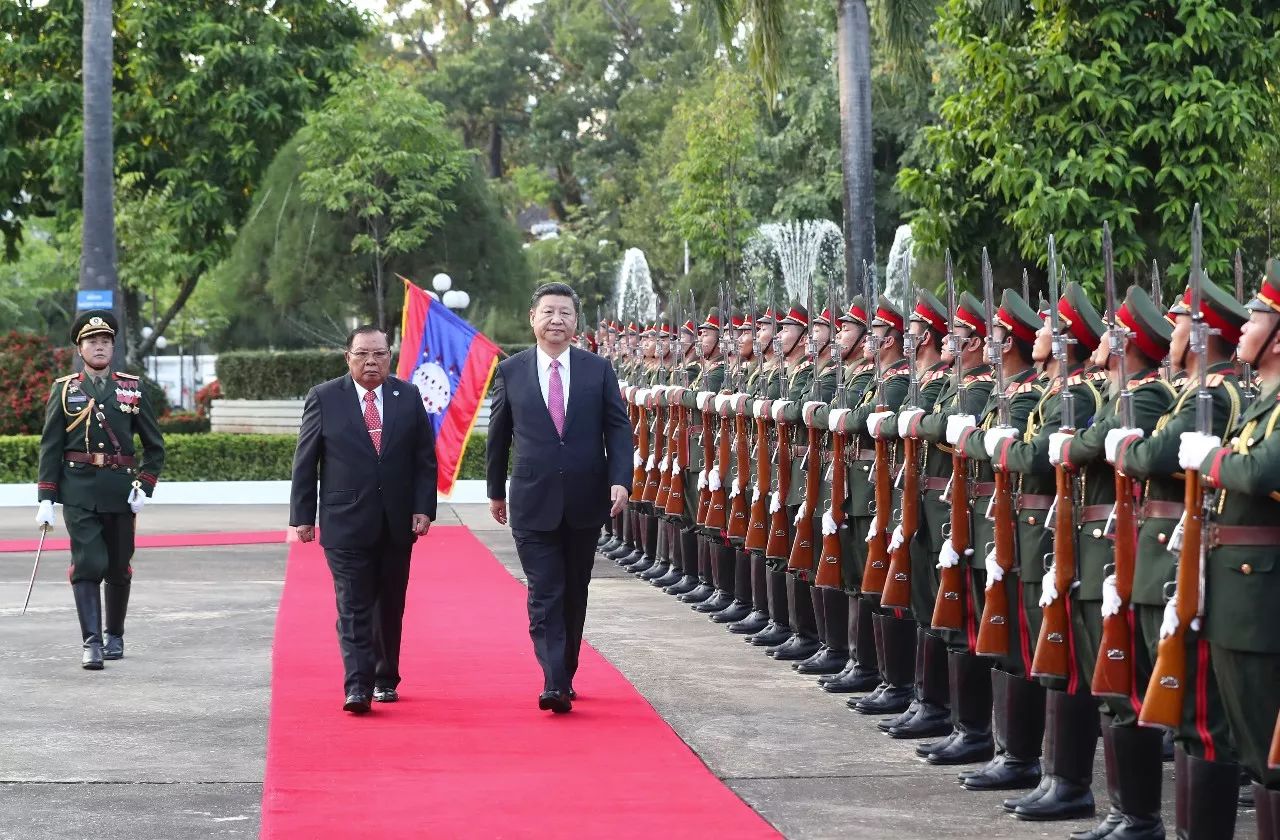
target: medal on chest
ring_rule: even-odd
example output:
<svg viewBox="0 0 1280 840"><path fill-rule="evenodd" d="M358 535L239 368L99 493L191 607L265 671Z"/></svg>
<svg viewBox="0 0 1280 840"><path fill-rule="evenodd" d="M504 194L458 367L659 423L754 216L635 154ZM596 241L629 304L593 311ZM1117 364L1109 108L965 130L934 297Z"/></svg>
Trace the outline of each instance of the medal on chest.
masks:
<svg viewBox="0 0 1280 840"><path fill-rule="evenodd" d="M141 393L139 389L116 386L115 394L118 408L122 413L131 414L137 414L140 410L140 401Z"/></svg>

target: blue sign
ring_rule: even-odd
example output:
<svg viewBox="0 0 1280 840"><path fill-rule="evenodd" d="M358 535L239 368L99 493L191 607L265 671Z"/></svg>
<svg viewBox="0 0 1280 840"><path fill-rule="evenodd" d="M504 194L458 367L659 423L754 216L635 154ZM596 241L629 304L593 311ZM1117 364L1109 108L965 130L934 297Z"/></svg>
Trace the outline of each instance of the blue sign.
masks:
<svg viewBox="0 0 1280 840"><path fill-rule="evenodd" d="M77 311L81 311L98 309L113 310L113 290L78 290L76 307Z"/></svg>

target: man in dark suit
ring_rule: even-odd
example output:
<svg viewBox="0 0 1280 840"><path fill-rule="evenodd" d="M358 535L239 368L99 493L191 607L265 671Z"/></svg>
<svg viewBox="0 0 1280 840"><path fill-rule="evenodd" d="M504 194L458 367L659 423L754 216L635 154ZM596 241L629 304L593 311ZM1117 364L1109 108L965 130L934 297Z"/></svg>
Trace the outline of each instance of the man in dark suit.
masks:
<svg viewBox="0 0 1280 840"><path fill-rule="evenodd" d="M492 384L487 454L487 488L492 516L501 524L508 524L507 481L508 458L514 441L515 455L510 481L510 524L529 589L528 605L531 638L545 679L538 707L561 714L570 710L586 611L588 590L597 537L604 518L622 512L630 492L632 448L631 430L612 365L603 357L571 347L581 302L570 286L551 282L535 290L529 316L537 345L500 362Z"/></svg>
<svg viewBox="0 0 1280 840"><path fill-rule="evenodd" d="M315 538L318 480L320 539L333 577L338 611L337 628L345 673L345 711L361 714L370 711L370 699L385 703L397 700L402 622L412 546L418 536L425 536L436 513L436 464L433 429L416 386L390 376L390 354L386 334L374 326L361 326L348 337L346 355L350 374L315 386L307 395L293 468L290 521L304 544Z"/></svg>

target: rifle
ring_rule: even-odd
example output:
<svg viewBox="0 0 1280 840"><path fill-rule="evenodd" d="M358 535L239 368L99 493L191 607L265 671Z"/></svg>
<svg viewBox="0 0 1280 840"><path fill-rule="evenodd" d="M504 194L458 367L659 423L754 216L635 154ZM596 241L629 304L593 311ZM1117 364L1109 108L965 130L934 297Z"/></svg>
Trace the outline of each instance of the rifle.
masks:
<svg viewBox="0 0 1280 840"><path fill-rule="evenodd" d="M730 538L745 540L749 526L749 503L747 491L750 485L751 457L750 425L745 412L735 411L733 420L734 426L733 448L735 463L735 477L730 496L729 522L727 531ZM743 321L744 328L750 323L753 337L753 360L757 356L754 337L755 329L754 290L749 287L747 305ZM734 394L745 393L746 381L744 374L746 364L739 353L738 358L737 386ZM735 337L735 352L737 352L737 338Z"/></svg>
<svg viewBox="0 0 1280 840"><path fill-rule="evenodd" d="M714 464L714 407L709 400L706 408L701 410L702 429L699 440L703 453L703 467L698 486L698 501L695 509L694 524L705 525L711 507L710 474ZM697 326L695 323L695 347L701 375L706 373L706 359L701 343L701 338L696 332Z"/></svg>
<svg viewBox="0 0 1280 840"><path fill-rule="evenodd" d="M967 476L967 460L960 445L956 445L952 452L952 475L942 497L949 496L951 504L949 538L956 553L962 557L969 550L971 542L969 484ZM955 565L941 569L937 596L931 622L932 628L958 631L963 629L967 604L966 570L958 561ZM961 358L962 340L955 330L955 321L957 309L952 259L948 248L945 253L945 272L951 333L953 386L957 402L957 410L962 411L962 363Z"/></svg>
<svg viewBox="0 0 1280 840"><path fill-rule="evenodd" d="M1027 269L1024 267L1022 274L1022 294L1023 300L1029 303L1030 299L1029 275Z"/></svg>
<svg viewBox="0 0 1280 840"><path fill-rule="evenodd" d="M778 478L774 496L769 505L769 529L765 551L767 559L785 560L789 558L789 531L786 516L785 501L790 492L790 466L791 462L790 431L786 423L780 421L775 424L775 464L778 471ZM783 389L787 382L787 365L783 349L780 324L774 336L774 349L779 361L780 395L785 393ZM780 310L774 310L776 316Z"/></svg>
<svg viewBox="0 0 1280 840"><path fill-rule="evenodd" d="M877 435L874 442L875 454L872 470L874 489L873 533L869 535L867 559L861 584L862 591L869 594L881 594L884 588L889 569L888 538L892 509L892 481L889 441ZM874 378L876 389L873 396L875 412L888 410L883 400L884 380L880 355L880 343L869 323L867 339L874 355ZM868 305L873 311L878 305L878 291L874 267L870 267L867 273Z"/></svg>
<svg viewBox="0 0 1280 840"><path fill-rule="evenodd" d="M768 503L771 481L770 468L772 461L770 455L769 422L763 415L755 419L756 438L755 442L756 464L757 473L750 507L746 545L749 550L764 551L768 543L770 533ZM755 397L768 407L767 393L764 389L763 356L764 349L757 326L754 351L760 362L758 371ZM779 330L776 324L779 316L775 309L774 314L775 324L774 347L775 353L780 352ZM774 295L770 294L771 304ZM762 410L760 414L767 414Z"/></svg>
<svg viewBox="0 0 1280 840"><path fill-rule="evenodd" d="M805 490L788 559L788 571L794 572L800 580L808 580L814 569L814 554L815 538L813 524L813 517L819 502L821 490L821 433L811 418L806 418L807 448L802 467L805 472ZM817 358L818 352L814 321L821 314L814 311L814 284L811 278L808 289L809 329L807 349L812 369L812 377L808 399L813 401L817 399L819 374Z"/></svg>
<svg viewBox="0 0 1280 840"><path fill-rule="evenodd" d="M660 416L664 417L662 437L661 458L657 467L659 476L654 504L660 511L664 511L669 503L671 474L668 468L670 461L674 458L675 444L676 412L669 399L665 387L673 376L666 368L665 357L659 353L659 387L663 389L663 401L659 403L658 411ZM672 344L668 337L667 354L671 353ZM665 324L660 320L659 329Z"/></svg>
<svg viewBox="0 0 1280 840"><path fill-rule="evenodd" d="M1178 627L1173 633L1159 640L1156 661L1140 712L1139 723L1175 729L1180 723L1187 680L1187 634L1191 624L1202 611L1205 550L1203 539L1203 527L1208 515L1208 500L1203 491L1199 470L1189 469L1185 471L1184 507L1175 592ZM1193 209L1191 239L1191 314L1190 351L1196 357L1198 380L1195 420L1197 433L1210 434L1212 421L1212 396L1207 383L1207 342L1209 331L1202 312L1203 286L1201 216L1198 202Z"/></svg>
<svg viewBox="0 0 1280 840"><path fill-rule="evenodd" d="M672 429L672 439L667 449L671 453L668 492L664 509L668 515L683 515L685 502L685 487L684 468L688 463L688 413L679 399L669 400L669 412ZM683 361L683 354L680 348L680 336L683 326L678 303L680 295L676 295L672 304L674 329L672 349L674 356L672 365L678 365L682 386L688 388L688 374Z"/></svg>
<svg viewBox="0 0 1280 840"><path fill-rule="evenodd" d="M642 501L656 504L661 490L663 471L660 465L661 460L665 459L666 442L670 431L663 422L664 413L656 398L656 394L651 393L652 407L648 408L651 417L651 452L646 463L646 482ZM654 336L655 356L657 367L655 387L664 383L665 375L665 365L662 357L659 353L659 344L662 324L660 320L655 326Z"/></svg>
<svg viewBox="0 0 1280 840"><path fill-rule="evenodd" d="M921 490L920 483L920 440L908 437L903 440L902 500L900 510L902 534L902 541L892 554L881 599L884 607L905 608L910 607L912 569L910 547L919 524ZM915 304L911 272L911 260L909 252L905 258L906 274L906 295L903 308L905 317L903 339L903 349L908 362L908 387L903 410L919 408L919 380L916 368L917 336L910 331L910 316Z"/></svg>
<svg viewBox="0 0 1280 840"><path fill-rule="evenodd" d="M1032 675L1038 677L1069 678L1072 656L1069 641L1071 637L1068 603L1076 574L1075 518L1072 477L1065 464L1059 463L1055 469L1055 501L1048 517L1053 523L1054 534L1052 571L1058 595L1043 611L1042 625L1032 664ZM1059 433L1074 435L1073 396L1069 388L1068 338L1063 334L1058 311L1059 291L1055 242L1052 233L1049 240L1050 313L1053 353L1058 365L1060 421Z"/></svg>
<svg viewBox="0 0 1280 840"><path fill-rule="evenodd" d="M830 588L841 588L843 584L842 569L843 556L839 532L844 520L844 506L847 487L847 468L844 458L847 442L847 433L828 423L832 444L832 464L830 472L831 498L828 516L823 523L820 554L814 585ZM844 362L842 352L836 360L836 390L835 405L842 409L847 407L847 388L844 378ZM832 327L833 331L842 308L837 298L835 281L829 284L829 307L833 322ZM837 352L833 333L831 346L833 354Z"/></svg>
<svg viewBox="0 0 1280 840"><path fill-rule="evenodd" d="M1105 529L1108 535L1114 534L1114 562L1113 571L1121 604L1117 614L1103 616L1100 646L1091 685L1092 692L1101 696L1131 697L1133 692L1132 629L1130 621L1130 604L1136 560L1137 528L1134 482L1117 468L1114 475L1116 500ZM1103 224L1103 255L1110 356L1115 360L1120 389L1117 399L1117 414L1123 427L1132 428L1134 421L1133 407L1124 349L1129 336L1127 328L1119 322L1114 273L1112 243L1108 224Z"/></svg>
<svg viewBox="0 0 1280 840"><path fill-rule="evenodd" d="M1242 361L1241 383L1246 403L1250 403L1257 395L1257 390L1254 383L1254 374L1252 362ZM1234 270L1235 298L1238 303L1244 304L1244 285L1242 255L1241 250L1237 247L1234 260Z"/></svg>
<svg viewBox="0 0 1280 840"><path fill-rule="evenodd" d="M718 428L715 473L717 486L711 487L709 508L705 523L707 527L720 531L726 530L728 525L728 493L727 484L731 455L731 421L727 411L717 410L712 406L714 414L718 416ZM734 341L728 337L732 326L731 314L728 308L728 296L726 288L722 283L720 305L721 328L719 337L722 363L726 366L725 384L730 384L730 363L733 355ZM708 483L711 484L712 471L708 470Z"/></svg>
<svg viewBox="0 0 1280 840"><path fill-rule="evenodd" d="M1151 294L1154 305L1161 314L1165 314L1162 297L1161 279L1157 260L1153 259L1151 270L1151 283L1152 289ZM1173 383L1173 376L1171 366L1171 356L1167 352L1160 364L1162 378L1169 383Z"/></svg>
<svg viewBox="0 0 1280 840"><path fill-rule="evenodd" d="M975 649L979 655L1005 656L1009 654L1011 622L1016 616L1012 615L1006 586L1002 582L988 581ZM1005 470L993 470L994 493L988 515L993 520L995 558L1005 577L1012 575L1016 564L1015 533L1015 519L1009 473ZM992 366L997 409L997 426L1003 428L1010 427L1008 397L1006 389L1001 346L995 341L994 284L987 251L984 247L982 254L982 274L988 330L987 347L989 362Z"/></svg>

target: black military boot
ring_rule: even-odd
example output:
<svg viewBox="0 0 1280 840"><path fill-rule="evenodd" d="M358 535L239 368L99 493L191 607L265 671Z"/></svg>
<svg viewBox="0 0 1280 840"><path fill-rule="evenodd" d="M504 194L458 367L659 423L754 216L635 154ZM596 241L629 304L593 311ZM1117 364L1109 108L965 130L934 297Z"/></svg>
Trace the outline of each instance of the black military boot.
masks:
<svg viewBox="0 0 1280 840"><path fill-rule="evenodd" d="M690 591L698 585L697 571L698 567L697 538L695 529L691 527L679 529L680 551L680 556L683 575L679 581L664 588L665 593L678 596Z"/></svg>
<svg viewBox="0 0 1280 840"><path fill-rule="evenodd" d="M876 724L877 728L886 733L893 729L902 727L912 721L921 711L920 695L922 679L921 671L924 662L923 641L921 634L917 632L916 643L915 668L915 692L907 709L898 714L880 721ZM943 734L950 731L950 725L948 716L945 732L935 734Z"/></svg>
<svg viewBox="0 0 1280 840"><path fill-rule="evenodd" d="M786 574L787 601L791 619L792 636L784 643L765 652L779 661L800 661L806 659L816 653L820 645L817 639L817 628L816 617L810 595L811 584L791 574Z"/></svg>
<svg viewBox="0 0 1280 840"><path fill-rule="evenodd" d="M728 629L735 634L749 635L757 633L764 629L769 623L768 598L768 568L762 552L750 552L750 584L752 609L746 617L731 624Z"/></svg>
<svg viewBox="0 0 1280 840"><path fill-rule="evenodd" d="M103 649L103 660L118 660L124 657L124 646L123 635L131 584L126 582L125 584L104 583L105 631L105 639Z"/></svg>
<svg viewBox="0 0 1280 840"><path fill-rule="evenodd" d="M817 586L812 585L808 586L808 595L815 618L815 631L819 646L817 650L806 659L792 662L792 668L797 669L811 661L816 662L825 658L828 652L827 636L825 618L825 607L821 597L821 593ZM841 662L841 671L845 663Z"/></svg>
<svg viewBox="0 0 1280 840"><path fill-rule="evenodd" d="M863 613L864 600L857 593L845 593L848 615L847 638L850 650L850 661L840 675L819 682L824 691L832 693L861 693L873 691L880 683L876 657L874 632L871 626L871 612Z"/></svg>
<svg viewBox="0 0 1280 840"><path fill-rule="evenodd" d="M72 584L73 595L79 619L83 646L82 667L87 670L103 670L102 629L102 605L100 584L89 581L80 581Z"/></svg>
<svg viewBox="0 0 1280 840"><path fill-rule="evenodd" d="M1037 682L994 668L991 672L993 697L993 713L992 728L997 754L989 763L977 770L960 774L960 781L966 789L978 791L1026 789L1036 788L1041 779L1040 756L1044 733L1045 700L1043 687Z"/></svg>
<svg viewBox="0 0 1280 840"><path fill-rule="evenodd" d="M768 625L760 631L747 637L745 641L754 646L769 647L778 645L791 638L790 617L787 596L787 574L784 570L767 568L767 596L770 618Z"/></svg>
<svg viewBox="0 0 1280 840"><path fill-rule="evenodd" d="M651 567L656 561L657 517L643 511L639 515L640 538L640 555L629 562L621 562L622 567L632 573L640 573Z"/></svg>
<svg viewBox="0 0 1280 840"><path fill-rule="evenodd" d="M710 547L715 592L705 601L693 607L695 611L708 614L718 613L734 604L734 594L736 561L732 547L714 541Z"/></svg>
<svg viewBox="0 0 1280 840"><path fill-rule="evenodd" d="M915 689L914 680L917 625L914 619L900 618L888 614L879 616L883 655L880 665L882 678L886 688L873 698L869 697L855 705L855 709L864 714L892 714L905 711L914 699Z"/></svg>
<svg viewBox="0 0 1280 840"><path fill-rule="evenodd" d="M1258 783L1253 783L1252 787L1256 806L1256 821L1258 829L1257 833L1260 840L1280 840L1280 790L1269 789Z"/></svg>
<svg viewBox="0 0 1280 840"><path fill-rule="evenodd" d="M848 600L842 589L815 586L812 591L822 607L821 618L825 650L797 666L798 672L813 675L834 675L842 673L849 661L848 638Z"/></svg>
<svg viewBox="0 0 1280 840"><path fill-rule="evenodd" d="M941 742L936 750L925 755L926 762L936 765L956 765L989 761L995 752L991 731L992 699L989 661L968 652L949 651L948 662L950 680L953 736Z"/></svg>
<svg viewBox="0 0 1280 840"><path fill-rule="evenodd" d="M680 602L691 604L701 603L711 597L716 592L712 580L713 576L712 547L708 537L700 533L696 538L698 565L698 584L691 590L676 597Z"/></svg>
<svg viewBox="0 0 1280 840"><path fill-rule="evenodd" d="M719 624L729 624L746 618L752 611L752 580L751 555L743 549L734 547L730 549L733 563L732 588L733 601L725 608L711 616L712 621Z"/></svg>
<svg viewBox="0 0 1280 840"><path fill-rule="evenodd" d="M1115 727L1107 725L1102 727L1108 788L1112 806L1105 820L1095 829L1095 833L1084 832L1072 836L1072 840L1099 840L1104 837L1120 840L1163 840L1166 835L1161 815L1162 759L1162 731L1138 726ZM1103 831L1112 822L1111 831Z"/></svg>
<svg viewBox="0 0 1280 840"><path fill-rule="evenodd" d="M889 687L883 678L883 663L885 659L884 646L884 636L880 627L883 616L874 610L874 603L865 596L860 599L869 611L860 615L859 620L871 628L871 646L874 652L872 659L876 664L876 685L864 698L852 698L845 703L851 709L857 709L858 705L866 701L874 701Z"/></svg>
<svg viewBox="0 0 1280 840"><path fill-rule="evenodd" d="M947 653L945 643L940 636L930 632L923 626L919 626L916 660L917 666L917 710L910 719L887 730L889 735L896 739L936 738L951 732L948 683Z"/></svg>
<svg viewBox="0 0 1280 840"><path fill-rule="evenodd" d="M1177 837L1195 840L1202 838L1233 838L1237 812L1236 802L1239 783L1239 766L1233 762L1209 761L1183 753L1186 775L1185 788L1179 787ZM1181 747L1175 747L1176 752L1182 752Z"/></svg>
<svg viewBox="0 0 1280 840"><path fill-rule="evenodd" d="M617 562L621 562L623 558L630 556L636 549L636 532L634 516L635 512L630 506L621 514L622 524L622 533L623 537L618 546L609 552L606 557Z"/></svg>
<svg viewBox="0 0 1280 840"><path fill-rule="evenodd" d="M1047 693L1046 735L1055 744L1050 759L1046 763L1043 774L1049 778L1049 785L1040 797L1016 806L1013 813L1018 819L1036 821L1075 819L1093 816L1096 811L1091 785L1099 727L1099 715L1097 702L1090 693L1070 693L1050 689Z"/></svg>
<svg viewBox="0 0 1280 840"><path fill-rule="evenodd" d="M672 542L670 538L670 526L663 516L656 516L657 526L657 553L653 565L638 574L640 580L651 581L661 578L669 572L672 560Z"/></svg>
<svg viewBox="0 0 1280 840"><path fill-rule="evenodd" d="M622 544L622 527L621 529L622 514L618 516L612 517L606 526L608 533L606 542L599 546L599 553L606 556Z"/></svg>

